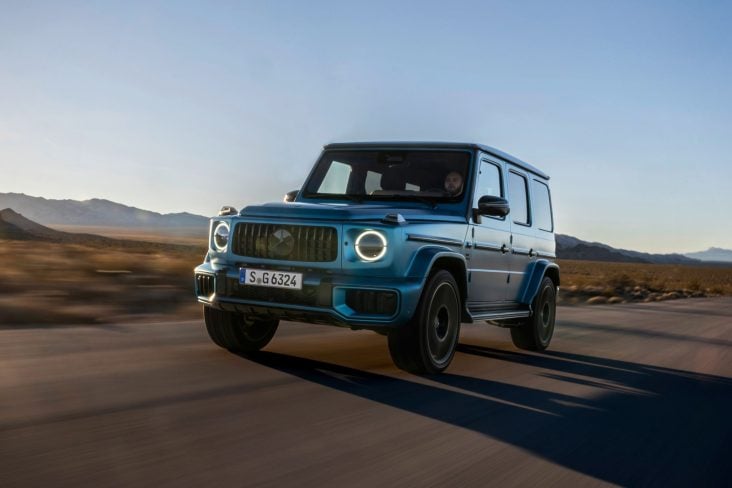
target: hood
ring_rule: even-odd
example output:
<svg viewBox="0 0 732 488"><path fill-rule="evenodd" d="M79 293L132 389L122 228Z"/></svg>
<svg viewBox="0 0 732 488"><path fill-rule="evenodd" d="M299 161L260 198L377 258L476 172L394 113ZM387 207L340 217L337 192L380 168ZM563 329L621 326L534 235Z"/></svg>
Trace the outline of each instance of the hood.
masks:
<svg viewBox="0 0 732 488"><path fill-rule="evenodd" d="M250 205L241 210L239 215L243 217L250 217L280 219L297 219L335 221L379 221L389 214L400 214L408 221L443 221L466 222L466 216L461 212L437 208L433 209L426 206L423 208L407 207L400 205L376 204L311 203L301 203L297 202L287 203L278 202L259 205Z"/></svg>

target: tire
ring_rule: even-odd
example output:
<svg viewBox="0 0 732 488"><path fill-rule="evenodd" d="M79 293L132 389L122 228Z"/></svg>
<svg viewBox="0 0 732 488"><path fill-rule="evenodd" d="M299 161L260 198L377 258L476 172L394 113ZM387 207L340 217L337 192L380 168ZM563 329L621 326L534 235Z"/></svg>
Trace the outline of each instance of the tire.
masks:
<svg viewBox="0 0 732 488"><path fill-rule="evenodd" d="M545 277L542 282L533 303L533 315L519 325L511 328L511 336L513 343L517 348L534 351L544 351L549 345L553 335L555 323L556 309L556 288L553 282L549 277Z"/></svg>
<svg viewBox="0 0 732 488"><path fill-rule="evenodd" d="M458 287L454 278L448 271L440 270L431 275L423 291L415 314L411 321L405 325L389 332L388 338L389 350L393 361L397 367L415 374L433 374L442 372L448 367L454 356L459 336L461 313L461 301Z"/></svg>
<svg viewBox="0 0 732 488"><path fill-rule="evenodd" d="M204 306L204 316L207 332L214 343L223 348L236 353L252 353L258 351L267 345L273 337L279 324L279 320L246 320L244 314L224 311Z"/></svg>

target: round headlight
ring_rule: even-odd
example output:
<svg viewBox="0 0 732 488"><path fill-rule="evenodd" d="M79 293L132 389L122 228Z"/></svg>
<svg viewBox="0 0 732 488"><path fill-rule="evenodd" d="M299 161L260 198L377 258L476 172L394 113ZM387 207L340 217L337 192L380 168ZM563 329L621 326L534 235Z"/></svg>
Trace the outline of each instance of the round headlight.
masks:
<svg viewBox="0 0 732 488"><path fill-rule="evenodd" d="M228 243L229 237L229 225L225 222L220 222L216 227L214 231L213 240L216 248L220 251L225 251Z"/></svg>
<svg viewBox="0 0 732 488"><path fill-rule="evenodd" d="M357 255L364 261L375 261L380 259L385 255L387 248L387 240L381 233L372 230L368 230L361 233L357 238L355 242L355 250Z"/></svg>

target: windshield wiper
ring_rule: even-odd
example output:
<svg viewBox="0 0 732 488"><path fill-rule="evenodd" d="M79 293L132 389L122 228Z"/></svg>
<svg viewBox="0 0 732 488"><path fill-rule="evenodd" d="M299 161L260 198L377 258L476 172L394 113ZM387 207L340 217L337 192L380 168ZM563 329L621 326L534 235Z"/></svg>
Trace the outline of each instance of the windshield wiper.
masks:
<svg viewBox="0 0 732 488"><path fill-rule="evenodd" d="M325 194L317 193L307 193L303 195L306 198L317 198L338 200L339 199L343 199L356 202L357 203L362 203L364 195L360 194L339 194L323 193Z"/></svg>

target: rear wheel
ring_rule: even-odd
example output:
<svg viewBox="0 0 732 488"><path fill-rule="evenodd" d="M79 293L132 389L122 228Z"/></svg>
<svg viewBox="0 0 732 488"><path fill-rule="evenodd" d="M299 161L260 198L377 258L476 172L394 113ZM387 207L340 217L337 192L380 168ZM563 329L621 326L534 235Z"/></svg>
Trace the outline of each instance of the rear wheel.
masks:
<svg viewBox="0 0 732 488"><path fill-rule="evenodd" d="M250 353L258 351L264 347L270 342L278 327L279 320L247 320L244 314L219 310L204 305L204 316L207 332L214 343L221 347L237 353Z"/></svg>
<svg viewBox="0 0 732 488"><path fill-rule="evenodd" d="M448 367L453 358L459 337L461 304L457 283L449 271L439 270L430 277L420 299L415 315L409 323L389 332L388 339L390 354L396 366L407 371L418 374L426 373L431 374L442 372Z"/></svg>
<svg viewBox="0 0 732 488"><path fill-rule="evenodd" d="M536 351L541 351L546 349L550 345L554 330L556 311L556 288L553 282L549 277L545 277L542 282L533 304L533 314L520 325L511 328L511 334L512 340L515 346L521 349Z"/></svg>

